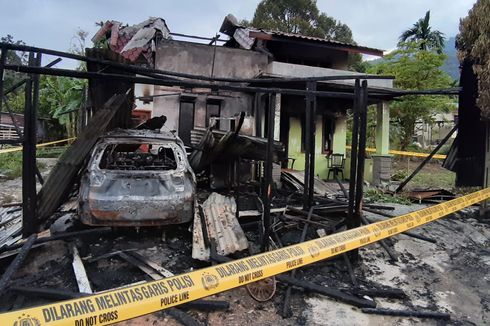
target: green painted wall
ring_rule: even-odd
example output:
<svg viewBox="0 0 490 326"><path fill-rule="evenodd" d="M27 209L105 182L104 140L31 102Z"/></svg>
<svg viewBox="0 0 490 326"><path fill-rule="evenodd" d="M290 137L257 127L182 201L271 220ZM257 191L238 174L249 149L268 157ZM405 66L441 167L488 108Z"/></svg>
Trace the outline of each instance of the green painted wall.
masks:
<svg viewBox="0 0 490 326"><path fill-rule="evenodd" d="M290 120L290 124L288 144L288 157L296 159L294 166L294 170L304 170L305 166L304 154L301 150L301 123L300 119L291 117ZM328 171L327 164L327 160L322 152L322 116L317 116L315 123L316 127L315 142L315 174L324 180L327 176Z"/></svg>
<svg viewBox="0 0 490 326"><path fill-rule="evenodd" d="M347 120L346 116L340 116L342 117L338 117L335 121L335 129L333 139L333 153L338 154L346 154L346 146L347 142L346 138L347 134Z"/></svg>
<svg viewBox="0 0 490 326"><path fill-rule="evenodd" d="M304 170L305 166L304 154L301 150L301 122L299 118L290 117L290 121L288 141L288 157L296 159L294 166L294 170ZM315 142L315 175L319 176L322 179L326 179L328 174L327 160L325 156L322 152L322 116L317 116L315 123L316 127ZM346 136L346 121L344 117L339 118L341 119L337 119L333 142L333 151L336 153L341 153L345 154ZM365 170L364 176L366 181L371 182L372 178L372 159L366 159ZM347 180L349 178L350 164L350 159L347 157L345 165L344 175ZM289 162L289 168L292 166Z"/></svg>

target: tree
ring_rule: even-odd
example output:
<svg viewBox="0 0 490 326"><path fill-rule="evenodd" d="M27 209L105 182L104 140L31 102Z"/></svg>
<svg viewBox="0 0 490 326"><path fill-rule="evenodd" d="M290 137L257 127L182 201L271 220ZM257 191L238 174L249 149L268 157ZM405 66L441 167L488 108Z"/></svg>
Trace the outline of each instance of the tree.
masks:
<svg viewBox="0 0 490 326"><path fill-rule="evenodd" d="M419 42L420 49L425 50L434 49L440 54L442 53L444 46L444 34L437 30L432 30L430 24L430 11L427 11L425 17L418 20L413 26L413 27L403 32L399 38L399 45L407 41L415 41Z"/></svg>
<svg viewBox="0 0 490 326"><path fill-rule="evenodd" d="M7 54L6 60L7 64L16 65L20 65L27 64L28 58L27 53L19 51L13 51L9 50ZM14 84L25 77L26 75L7 70L3 73L5 74L4 79L4 89L7 89ZM7 36L0 38L0 42L18 45L26 45L22 40L15 41L13 36L8 34Z"/></svg>
<svg viewBox="0 0 490 326"><path fill-rule="evenodd" d="M356 44L353 39L352 32L348 26L333 18L324 13L320 13L315 0L262 0L257 6L253 18L251 22L244 20L240 22L241 25L270 30L275 30L279 31L323 38L347 43ZM349 56L349 65L352 69L356 69L362 61L362 56L358 54L353 54Z"/></svg>
<svg viewBox="0 0 490 326"><path fill-rule="evenodd" d="M395 76L394 87L407 90L418 90L442 88L446 88L452 85L452 78L440 69L443 64L446 56L435 51L420 49L420 42L409 42L400 44L400 48L387 55L384 61L376 65L369 68L368 72L378 74ZM452 99L448 97L436 96L404 96L401 100L393 101L391 105L391 112L393 119L397 121L400 127L400 149L405 151L412 142L412 139L416 122L420 119L425 122L431 123L435 113L439 112L448 111L452 104Z"/></svg>
<svg viewBox="0 0 490 326"><path fill-rule="evenodd" d="M85 99L85 90L88 84L86 80L66 77L42 76L40 82L40 111L57 120L59 124L65 127L67 135L70 137L76 136L76 126L78 110L84 103ZM70 41L69 52L80 55L85 55L85 41L89 33L79 28ZM81 62L76 69L86 71L86 64Z"/></svg>
<svg viewBox="0 0 490 326"><path fill-rule="evenodd" d="M58 77L41 75L39 87L39 101L38 116L52 118L51 128L58 130L63 126L70 137L75 134L76 111L83 103L85 94L84 90L87 86L87 81L83 79L76 79L65 77ZM85 42L88 33L82 30L78 30L71 41L69 51L78 54L84 54ZM14 112L24 113L24 88L22 87L16 92L8 95L9 105ZM7 60L8 64L23 65L27 64L27 54L22 52L9 51ZM5 73L5 89L27 76L25 74L21 74L7 70ZM23 41L15 41L11 34L1 38L2 42L25 45ZM85 66L81 64L77 69L84 70Z"/></svg>
<svg viewBox="0 0 490 326"><path fill-rule="evenodd" d="M345 42L353 42L351 29L348 26L323 13L320 13L315 0L262 0L258 5L255 11L253 19L249 22L242 20L242 23L267 30L274 30L324 38Z"/></svg>
<svg viewBox="0 0 490 326"><path fill-rule="evenodd" d="M486 0L479 0L469 12L468 16L461 20L460 25L460 32L457 37L456 42L456 46L458 50L458 55L461 62L468 60L473 66L473 70L476 75L478 82L478 95L476 103L482 113L482 118L490 119L490 24L490 1Z"/></svg>
<svg viewBox="0 0 490 326"><path fill-rule="evenodd" d="M78 79L65 77L47 76L42 76L40 83L40 89L39 108L40 114L46 114L53 119L57 120L59 124L65 127L66 133L69 137L75 137L76 116L81 105L83 105L85 93L86 81L82 79Z"/></svg>
<svg viewBox="0 0 490 326"><path fill-rule="evenodd" d="M70 41L70 45L69 52L75 54L83 56L85 55L86 41L87 38L89 33L79 28L75 34ZM82 71L86 71L86 63L81 61L76 69Z"/></svg>

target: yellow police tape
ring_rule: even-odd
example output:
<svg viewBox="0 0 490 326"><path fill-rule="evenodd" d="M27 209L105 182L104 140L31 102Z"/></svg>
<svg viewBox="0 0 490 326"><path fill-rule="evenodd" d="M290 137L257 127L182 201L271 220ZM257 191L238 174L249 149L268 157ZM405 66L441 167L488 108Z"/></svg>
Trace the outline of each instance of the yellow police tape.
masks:
<svg viewBox="0 0 490 326"><path fill-rule="evenodd" d="M38 144L35 146L38 148L65 142L68 142L76 139L76 137L73 137L71 138L60 140L44 143ZM14 147L3 149L0 150L0 154L5 153L15 152L18 151L22 151L23 146L16 146L18 147Z"/></svg>
<svg viewBox="0 0 490 326"><path fill-rule="evenodd" d="M5 326L36 325L73 325L78 326L105 325L133 318L222 292L268 277L319 261L369 244L424 224L490 198L490 187L468 195L417 211L387 220L276 250L164 279L76 299L0 314L0 324Z"/></svg>
<svg viewBox="0 0 490 326"><path fill-rule="evenodd" d="M408 156L415 157L424 157L424 158L429 156L429 154L425 153L413 152L403 151L393 150L389 150L388 153L394 155ZM440 154L436 154L431 158L438 159L445 159L447 155ZM368 152L376 152L376 148L366 148L367 153ZM349 145L345 147L348 149L352 149L350 145Z"/></svg>

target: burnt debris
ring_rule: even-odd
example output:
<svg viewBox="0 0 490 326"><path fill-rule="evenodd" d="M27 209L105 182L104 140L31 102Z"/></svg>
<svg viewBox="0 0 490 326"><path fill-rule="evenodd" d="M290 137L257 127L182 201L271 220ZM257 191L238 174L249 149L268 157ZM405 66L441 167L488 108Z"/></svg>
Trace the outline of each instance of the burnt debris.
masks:
<svg viewBox="0 0 490 326"><path fill-rule="evenodd" d="M391 208L365 204L363 198L367 111L370 101L423 93L368 87L367 81L392 77L347 74L336 76L290 78L243 78L213 77L174 72L129 63L113 53L119 53L132 62L144 57L146 63L153 63L152 45L156 38L170 35L163 20L152 19L140 25L123 27L116 21L106 22L96 36L98 42L111 40L110 51L88 50L85 56L21 45L1 44L0 77L5 69L28 73L25 114L31 120L36 116L39 74L90 79L89 92L93 111L85 117L86 124L52 170L40 191L36 193L35 126L28 123L24 129L23 206L2 208L0 224L0 262L4 270L0 283L0 292L7 293L0 310L5 311L60 299L73 298L152 280L157 280L205 266L213 262L224 262L324 236L370 223L362 214L363 210ZM293 314L292 307L299 300L304 305L302 291L317 293L358 308L375 309L378 305L377 298L384 297L407 301L406 293L396 288L381 288L364 279L358 270L359 258L355 252L276 276L247 289L254 299L263 302L281 297L277 309L285 318ZM185 143L169 128L166 115L150 118L134 127L131 120L135 83L208 93L217 96L208 103L210 112L219 110L220 92L253 94L255 116L242 110L225 118L206 113L204 125L191 125L189 141ZM337 178L332 182L324 182L315 174L315 120L319 98L335 99L353 107L354 126L349 183ZM278 140L283 123L275 112L277 95L295 95L305 102L304 171L289 169L286 144ZM165 312L186 325L200 324L209 317L194 310L227 310L232 304L220 300L199 300ZM88 62L88 72L40 66L41 53ZM32 53L29 66L6 64L6 51L21 51ZM62 222L67 213L76 218L69 231L58 233L50 225L57 220ZM331 90L319 83L338 80L353 80L352 86ZM137 47L133 38L139 29L145 33L144 44ZM397 257L387 240L381 243L395 264ZM26 262L32 264L34 271L16 274ZM257 37L292 38L255 31ZM435 90L426 94L454 94L455 90ZM399 315L425 317L430 314L398 312ZM427 242L433 242L432 238L411 235ZM379 310L364 310L368 313L393 313ZM64 207L69 198L76 204L72 207ZM0 78L0 99L3 99L3 82ZM244 129L257 124L256 132ZM132 36L120 45L123 35ZM187 97L190 104L194 99L191 92ZM447 318L434 312L433 317ZM230 127L221 131L220 125ZM352 45L349 49L361 49Z"/></svg>

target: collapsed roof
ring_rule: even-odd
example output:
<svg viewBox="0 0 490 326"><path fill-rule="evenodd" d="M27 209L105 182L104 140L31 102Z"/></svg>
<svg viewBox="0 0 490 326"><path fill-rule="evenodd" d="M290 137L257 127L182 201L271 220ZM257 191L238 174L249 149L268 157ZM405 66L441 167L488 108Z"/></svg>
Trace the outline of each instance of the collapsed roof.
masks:
<svg viewBox="0 0 490 326"><path fill-rule="evenodd" d="M106 21L92 39L95 45L106 44L111 50L121 55L128 61L135 62L142 54L150 64L153 63L153 53L155 49L155 38L170 39L170 32L165 21L161 18L156 18L152 17L142 23L130 26L128 25L122 26L122 23L114 20Z"/></svg>

